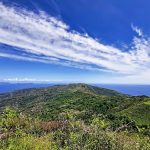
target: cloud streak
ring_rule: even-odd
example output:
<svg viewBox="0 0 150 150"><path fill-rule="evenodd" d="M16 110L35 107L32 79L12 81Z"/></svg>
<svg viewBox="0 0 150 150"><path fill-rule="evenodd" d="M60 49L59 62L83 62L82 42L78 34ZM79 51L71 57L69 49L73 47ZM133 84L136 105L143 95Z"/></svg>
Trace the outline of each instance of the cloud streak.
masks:
<svg viewBox="0 0 150 150"><path fill-rule="evenodd" d="M12 55L7 50L3 51L0 48L0 57L4 57L21 60L42 62L43 63L51 63L83 69L112 72L127 75L136 75L141 71L145 71L149 70L150 66L150 39L142 36L143 35L142 31L138 28L132 25L132 29L141 37L134 37L132 45L127 51L123 51L122 49L109 45L104 44L86 34L86 35L70 30L69 26L63 22L42 12L38 14L33 13L21 8L6 6L1 3L0 4L0 44L5 44L18 49L20 53L16 55L15 48Z"/></svg>
<svg viewBox="0 0 150 150"><path fill-rule="evenodd" d="M139 36L143 36L143 33L141 29L136 26L135 27L132 23L131 26L132 30L136 32L138 35Z"/></svg>
<svg viewBox="0 0 150 150"><path fill-rule="evenodd" d="M9 78L1 80L1 82L5 82L14 83L30 83L28 82L35 83L50 83L55 82L53 83L58 82L62 82L62 80L41 80L33 78Z"/></svg>

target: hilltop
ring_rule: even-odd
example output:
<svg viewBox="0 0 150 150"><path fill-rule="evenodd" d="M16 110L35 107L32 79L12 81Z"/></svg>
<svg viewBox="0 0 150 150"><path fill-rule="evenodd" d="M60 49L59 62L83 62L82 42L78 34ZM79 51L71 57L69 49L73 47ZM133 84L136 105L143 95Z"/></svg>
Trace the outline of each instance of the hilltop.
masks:
<svg viewBox="0 0 150 150"><path fill-rule="evenodd" d="M11 106L18 109L20 111L24 112L33 116L39 117L44 120L56 120L59 118L59 114L64 112L66 110L70 110L78 113L78 117L82 119L84 118L88 123L93 115L103 114L107 116L111 116L115 117L124 116L130 119L135 121L139 125L150 125L150 106L149 104L150 98L143 96L131 96L119 93L115 91L107 89L89 85L81 83L77 84L57 85L48 87L38 88L34 88L26 89L8 93L0 94L0 106L1 110L7 106Z"/></svg>
<svg viewBox="0 0 150 150"><path fill-rule="evenodd" d="M0 123L3 126L0 129L0 138L8 139L2 145L7 148L12 146L16 147L14 141L21 144L19 144L18 149L24 149L20 145L25 147L28 146L31 150L35 144L38 148L40 142L41 148L38 149L43 149L44 145L47 145L49 149L55 150L60 148L65 150L66 149L88 149L106 149L106 150L119 148L120 149L135 149L135 144L130 143L139 143L139 150L144 149L148 149L150 145L148 144L150 133L150 98L146 96L130 96L111 90L97 87L81 83L77 84L58 85L48 87L24 89L13 92L0 94L0 108L1 112ZM24 138L25 142L21 142ZM96 142L94 146L92 142ZM77 148L79 144L81 148ZM119 140L123 138L123 141ZM14 143L10 143L11 140ZM127 146L129 148L123 148ZM83 141L79 140L84 139ZM80 141L80 143L76 142Z"/></svg>
<svg viewBox="0 0 150 150"><path fill-rule="evenodd" d="M98 96L124 96L124 94L119 93L113 90L102 88L81 83L77 84L60 85L38 88L31 88L27 89L19 90L12 92L0 94L0 106L1 108L6 106L9 105L16 107L21 106L27 105L32 103L36 105L40 102L40 103L45 102L47 102L52 99L55 99L61 96L62 100L63 98L63 97L68 95L72 96L76 94L76 93L80 93L77 97L79 96L80 98L80 94L89 95L91 95L95 97Z"/></svg>

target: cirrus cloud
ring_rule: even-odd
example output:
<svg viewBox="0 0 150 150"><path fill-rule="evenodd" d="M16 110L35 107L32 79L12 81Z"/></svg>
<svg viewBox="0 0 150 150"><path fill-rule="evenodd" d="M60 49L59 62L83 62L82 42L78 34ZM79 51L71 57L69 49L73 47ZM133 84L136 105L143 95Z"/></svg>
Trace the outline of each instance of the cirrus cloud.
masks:
<svg viewBox="0 0 150 150"><path fill-rule="evenodd" d="M46 14L42 11L37 14L28 11L22 8L13 7L7 6L0 2L0 44L3 45L4 44L13 47L13 49L8 51L5 49L0 49L0 57L5 57L15 59L30 61L36 61L44 63L51 63L73 67L83 69L102 71L112 72L122 74L128 76L134 76L138 74L142 71L147 71L150 67L150 39L142 36L143 34L141 30L135 26L132 26L133 31L137 32L140 37L134 37L131 48L130 46L127 51L121 49L113 46L104 44L88 35L82 34L78 32L71 30L64 22Z"/></svg>

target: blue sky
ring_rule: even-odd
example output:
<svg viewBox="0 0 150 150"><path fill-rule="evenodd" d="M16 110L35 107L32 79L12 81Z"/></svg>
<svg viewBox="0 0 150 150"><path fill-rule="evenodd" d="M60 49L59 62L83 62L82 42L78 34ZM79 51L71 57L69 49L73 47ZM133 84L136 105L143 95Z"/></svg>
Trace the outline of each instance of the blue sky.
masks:
<svg viewBox="0 0 150 150"><path fill-rule="evenodd" d="M113 83L136 84L150 84L150 27L150 17L149 0L137 0L127 1L113 0L77 0L73 1L69 0L0 0L0 77L0 81L9 82L75 82L98 83Z"/></svg>

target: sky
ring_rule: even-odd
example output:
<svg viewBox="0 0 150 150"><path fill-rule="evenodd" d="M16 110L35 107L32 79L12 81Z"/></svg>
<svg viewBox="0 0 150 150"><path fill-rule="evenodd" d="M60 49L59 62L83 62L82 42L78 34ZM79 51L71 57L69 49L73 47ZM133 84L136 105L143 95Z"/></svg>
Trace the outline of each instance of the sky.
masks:
<svg viewBox="0 0 150 150"><path fill-rule="evenodd" d="M63 82L74 83L78 82L91 83L136 84L150 84L150 17L149 0L128 0L124 1L116 0L73 0L75 1L67 0L0 0L0 82Z"/></svg>

